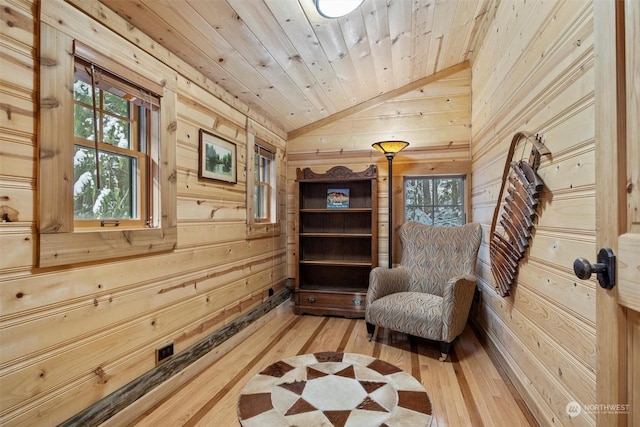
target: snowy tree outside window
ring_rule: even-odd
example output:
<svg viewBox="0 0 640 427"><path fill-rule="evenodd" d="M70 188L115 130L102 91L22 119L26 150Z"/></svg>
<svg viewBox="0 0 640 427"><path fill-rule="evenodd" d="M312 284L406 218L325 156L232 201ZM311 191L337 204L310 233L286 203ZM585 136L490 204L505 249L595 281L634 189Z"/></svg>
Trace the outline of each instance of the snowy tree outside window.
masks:
<svg viewBox="0 0 640 427"><path fill-rule="evenodd" d="M117 76L109 75L103 69L94 74L92 79L90 65L77 58L74 85L74 217L76 221L105 220L134 220L145 221L146 203L145 196L148 192L146 172L148 145L148 128L152 103L146 105L141 91L135 94L128 82L119 82ZM98 154L99 168L96 168L96 127L98 132ZM94 122L94 95L95 97L95 115L97 122L97 128ZM98 170L100 174L100 187L96 175Z"/></svg>
<svg viewBox="0 0 640 427"><path fill-rule="evenodd" d="M429 225L444 226L453 226L462 225L466 222L464 204L464 177L406 177L404 183L405 221L414 221Z"/></svg>
<svg viewBox="0 0 640 427"><path fill-rule="evenodd" d="M272 200L274 175L274 171L272 166L275 156L273 152L265 148L260 145L256 144L254 148L254 213L256 222L267 222L272 220L271 216L273 210L271 204L275 201Z"/></svg>

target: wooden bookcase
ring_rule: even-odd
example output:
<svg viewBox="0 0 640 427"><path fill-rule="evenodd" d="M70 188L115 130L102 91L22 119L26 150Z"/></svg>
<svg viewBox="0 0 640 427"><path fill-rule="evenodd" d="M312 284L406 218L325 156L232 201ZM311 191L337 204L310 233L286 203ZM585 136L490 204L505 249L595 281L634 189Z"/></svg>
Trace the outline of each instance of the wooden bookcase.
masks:
<svg viewBox="0 0 640 427"><path fill-rule="evenodd" d="M365 171L355 172L344 166L333 167L324 174L317 174L308 168L296 170L298 189L298 234L296 249L296 284L294 294L295 303L294 312L300 314L334 315L355 318L364 316L365 302L370 270L377 265L378 257L377 214L377 167L371 164ZM342 206L330 208L328 196L331 190L348 190L348 200L340 199Z"/></svg>

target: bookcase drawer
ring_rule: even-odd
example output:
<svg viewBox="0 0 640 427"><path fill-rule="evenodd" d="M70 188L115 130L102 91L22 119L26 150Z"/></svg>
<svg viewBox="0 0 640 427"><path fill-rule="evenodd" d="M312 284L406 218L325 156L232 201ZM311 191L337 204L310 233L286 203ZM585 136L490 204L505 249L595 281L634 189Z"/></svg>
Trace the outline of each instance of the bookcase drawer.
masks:
<svg viewBox="0 0 640 427"><path fill-rule="evenodd" d="M364 311L366 294L364 293L340 292L332 292L303 290L301 289L296 296L296 304L300 306L323 307L329 307L341 309L360 310Z"/></svg>

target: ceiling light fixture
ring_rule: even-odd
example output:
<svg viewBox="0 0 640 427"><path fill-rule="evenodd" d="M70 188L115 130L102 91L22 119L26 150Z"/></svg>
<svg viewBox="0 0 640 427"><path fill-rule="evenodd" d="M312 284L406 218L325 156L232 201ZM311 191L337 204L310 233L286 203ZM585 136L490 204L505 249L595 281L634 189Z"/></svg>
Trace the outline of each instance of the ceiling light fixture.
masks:
<svg viewBox="0 0 640 427"><path fill-rule="evenodd" d="M320 15L326 18L338 18L346 15L352 12L362 4L364 0L314 0L316 8Z"/></svg>

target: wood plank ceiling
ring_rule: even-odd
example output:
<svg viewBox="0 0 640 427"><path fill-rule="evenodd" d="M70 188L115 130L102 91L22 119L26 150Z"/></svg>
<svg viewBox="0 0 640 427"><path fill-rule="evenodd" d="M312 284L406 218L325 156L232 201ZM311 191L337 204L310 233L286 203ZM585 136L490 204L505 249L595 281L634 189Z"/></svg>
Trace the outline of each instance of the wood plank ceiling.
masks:
<svg viewBox="0 0 640 427"><path fill-rule="evenodd" d="M325 121L361 104L386 94L398 93L404 87L469 59L484 16L488 10L491 0L365 0L359 9L340 19L326 19L319 15L311 0L101 0L99 1L250 107L291 134L321 120Z"/></svg>

